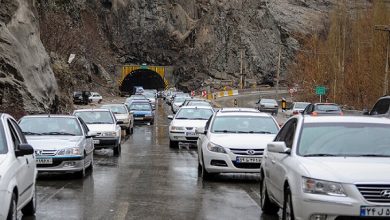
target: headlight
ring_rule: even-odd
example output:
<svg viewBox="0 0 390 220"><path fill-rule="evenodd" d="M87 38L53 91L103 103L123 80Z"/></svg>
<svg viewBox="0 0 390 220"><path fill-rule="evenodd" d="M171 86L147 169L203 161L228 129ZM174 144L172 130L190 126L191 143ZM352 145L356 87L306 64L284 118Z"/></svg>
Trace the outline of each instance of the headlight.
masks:
<svg viewBox="0 0 390 220"><path fill-rule="evenodd" d="M305 193L318 194L343 197L346 196L346 195L342 186L340 183L326 181L302 177L303 183L302 188L303 186L303 190Z"/></svg>
<svg viewBox="0 0 390 220"><path fill-rule="evenodd" d="M213 152L224 153L226 153L225 149L221 146L214 144L210 142L209 142L207 146L208 149Z"/></svg>
<svg viewBox="0 0 390 220"><path fill-rule="evenodd" d="M62 149L57 152L57 155L61 156L68 155L81 155L80 148L76 147L72 148L68 148Z"/></svg>
<svg viewBox="0 0 390 220"><path fill-rule="evenodd" d="M183 127L171 126L171 130L182 131L184 131L186 129Z"/></svg>
<svg viewBox="0 0 390 220"><path fill-rule="evenodd" d="M151 114L145 114L145 116L150 117L153 115Z"/></svg>
<svg viewBox="0 0 390 220"><path fill-rule="evenodd" d="M101 136L116 136L116 132L110 132L112 131L108 132L102 132Z"/></svg>

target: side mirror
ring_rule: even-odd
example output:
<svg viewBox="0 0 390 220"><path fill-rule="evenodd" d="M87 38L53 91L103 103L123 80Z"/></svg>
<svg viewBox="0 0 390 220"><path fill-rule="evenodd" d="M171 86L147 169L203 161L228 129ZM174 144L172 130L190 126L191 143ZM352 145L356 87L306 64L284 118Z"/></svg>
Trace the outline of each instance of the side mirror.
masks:
<svg viewBox="0 0 390 220"><path fill-rule="evenodd" d="M206 131L204 127L202 128L197 128L196 130L196 134L202 134L206 135L207 133L207 129Z"/></svg>
<svg viewBox="0 0 390 220"><path fill-rule="evenodd" d="M291 150L291 149L286 146L285 142L272 142L267 145L267 151L275 153L290 154Z"/></svg>
<svg viewBox="0 0 390 220"><path fill-rule="evenodd" d="M34 150L32 146L28 144L19 144L18 148L19 149L15 150L15 153L16 157L22 157L20 156L30 155L34 154Z"/></svg>
<svg viewBox="0 0 390 220"><path fill-rule="evenodd" d="M92 138L98 136L97 132L91 131L90 130L86 136L86 138Z"/></svg>
<svg viewBox="0 0 390 220"><path fill-rule="evenodd" d="M363 111L363 115L370 115L370 113L368 109L364 109Z"/></svg>
<svg viewBox="0 0 390 220"><path fill-rule="evenodd" d="M172 115L168 115L168 119L171 120L173 120L174 116Z"/></svg>

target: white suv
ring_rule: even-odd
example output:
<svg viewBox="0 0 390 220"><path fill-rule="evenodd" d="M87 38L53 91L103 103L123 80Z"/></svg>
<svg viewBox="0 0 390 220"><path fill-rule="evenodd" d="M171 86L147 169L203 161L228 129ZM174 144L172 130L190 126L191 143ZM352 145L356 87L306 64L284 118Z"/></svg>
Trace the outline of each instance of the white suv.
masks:
<svg viewBox="0 0 390 220"><path fill-rule="evenodd" d="M20 209L24 215L34 215L36 208L36 202L35 185L37 173L33 147L28 144L27 143L26 139L15 120L10 116L6 114L0 114L0 219L18 219L17 214Z"/></svg>
<svg viewBox="0 0 390 220"><path fill-rule="evenodd" d="M381 118L355 117L350 116L342 117L337 116L321 117L315 117L298 115L288 120L278 134L273 142L268 144L267 149L264 154L264 161L261 166L261 207L265 213L274 214L282 207L283 219L315 220L354 219L362 219L380 217L390 218L390 139L389 135L390 129L390 119Z"/></svg>
<svg viewBox="0 0 390 220"><path fill-rule="evenodd" d="M199 168L204 179L209 178L212 174L223 173L258 173L262 159L263 152L269 142L273 140L279 130L279 126L273 117L266 113L262 113L255 109L249 109L243 108L239 109L229 108L225 108L218 111L207 123L205 128L196 130L200 135L197 143L198 149L198 155Z"/></svg>

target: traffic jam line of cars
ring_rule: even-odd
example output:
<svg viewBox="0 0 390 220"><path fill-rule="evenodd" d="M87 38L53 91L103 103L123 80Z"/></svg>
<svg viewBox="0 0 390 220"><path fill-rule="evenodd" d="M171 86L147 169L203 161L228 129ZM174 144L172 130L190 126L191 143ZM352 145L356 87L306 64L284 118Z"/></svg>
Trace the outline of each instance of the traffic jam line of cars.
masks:
<svg viewBox="0 0 390 220"><path fill-rule="evenodd" d="M8 114L0 114L0 220L7 219L18 219L19 210L25 215L34 215L36 211L36 195L35 184L38 173L69 173L78 178L84 178L88 170L92 171L94 150L105 148L111 148L114 156L119 156L121 152L122 129L128 134L133 134L135 120L141 120L153 125L154 117L152 102L146 97L151 97L150 92L156 97L156 92L144 90L137 100L131 103L126 102L121 104L109 104L93 109L83 109L75 110L72 115L30 115L22 117L18 122ZM97 94L91 92L92 96Z"/></svg>

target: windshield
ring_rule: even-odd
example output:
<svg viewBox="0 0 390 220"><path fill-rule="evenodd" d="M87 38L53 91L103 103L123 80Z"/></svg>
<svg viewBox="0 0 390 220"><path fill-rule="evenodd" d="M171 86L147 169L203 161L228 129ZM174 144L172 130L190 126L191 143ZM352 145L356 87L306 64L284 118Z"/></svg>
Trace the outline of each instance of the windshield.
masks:
<svg viewBox="0 0 390 220"><path fill-rule="evenodd" d="M317 105L316 107L316 111L341 111L341 109L336 105Z"/></svg>
<svg viewBox="0 0 390 220"><path fill-rule="evenodd" d="M178 103L183 102L187 99L189 98L187 97L175 97L174 102L176 103L180 102Z"/></svg>
<svg viewBox="0 0 390 220"><path fill-rule="evenodd" d="M294 108L299 109L304 109L310 104L308 103L295 103Z"/></svg>
<svg viewBox="0 0 390 220"><path fill-rule="evenodd" d="M151 108L150 104L146 103L135 103L130 105L130 110L133 111L151 111Z"/></svg>
<svg viewBox="0 0 390 220"><path fill-rule="evenodd" d="M8 151L7 144L6 140L3 126L1 124L0 129L0 154L6 154Z"/></svg>
<svg viewBox="0 0 390 220"><path fill-rule="evenodd" d="M263 99L262 98L261 103L273 104L277 104L276 100L270 99Z"/></svg>
<svg viewBox="0 0 390 220"><path fill-rule="evenodd" d="M390 156L390 138L389 133L390 129L390 125L381 124L361 123L309 123L304 125L301 136L299 141L298 154L302 156L318 155L339 156L362 156L367 155L386 156Z"/></svg>
<svg viewBox="0 0 390 220"><path fill-rule="evenodd" d="M202 101L192 101L187 104L189 106L211 106L208 102Z"/></svg>
<svg viewBox="0 0 390 220"><path fill-rule="evenodd" d="M195 108L182 108L177 114L175 118L176 119L196 120L207 120L212 116L213 112L211 109Z"/></svg>
<svg viewBox="0 0 390 220"><path fill-rule="evenodd" d="M104 105L100 108L108 109L110 110L115 114L128 114L126 107L123 105Z"/></svg>
<svg viewBox="0 0 390 220"><path fill-rule="evenodd" d="M143 95L134 95L130 96L130 97L126 99L126 102L130 101L134 99L145 99L147 98Z"/></svg>
<svg viewBox="0 0 390 220"><path fill-rule="evenodd" d="M79 111L81 112L76 112L75 114L83 119L85 123L90 124L114 124L114 120L110 112L108 111Z"/></svg>
<svg viewBox="0 0 390 220"><path fill-rule="evenodd" d="M146 98L151 99L155 98L155 95L152 93L145 93L143 94Z"/></svg>
<svg viewBox="0 0 390 220"><path fill-rule="evenodd" d="M22 118L19 125L25 135L65 135L80 136L82 135L82 131L77 119L73 118L61 117L28 117L26 118Z"/></svg>
<svg viewBox="0 0 390 220"><path fill-rule="evenodd" d="M211 132L216 133L250 133L271 134L276 134L279 129L277 125L274 120L270 117L256 116L219 116L221 117L216 117L211 128Z"/></svg>

